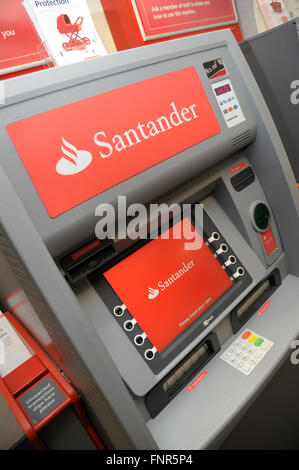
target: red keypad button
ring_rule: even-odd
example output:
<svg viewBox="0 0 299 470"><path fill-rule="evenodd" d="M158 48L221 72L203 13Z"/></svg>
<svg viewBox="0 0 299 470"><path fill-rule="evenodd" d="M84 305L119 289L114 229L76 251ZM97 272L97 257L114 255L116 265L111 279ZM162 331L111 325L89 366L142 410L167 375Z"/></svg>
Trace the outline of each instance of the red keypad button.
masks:
<svg viewBox="0 0 299 470"><path fill-rule="evenodd" d="M250 338L249 337L251 334L252 333L248 330L244 332L242 336L243 340L244 339Z"/></svg>

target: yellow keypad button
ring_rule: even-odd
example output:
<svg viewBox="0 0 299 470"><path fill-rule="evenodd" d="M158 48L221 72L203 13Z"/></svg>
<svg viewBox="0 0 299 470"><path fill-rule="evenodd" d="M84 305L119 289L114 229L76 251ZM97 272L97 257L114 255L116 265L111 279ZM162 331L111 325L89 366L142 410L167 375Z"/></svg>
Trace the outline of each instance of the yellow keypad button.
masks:
<svg viewBox="0 0 299 470"><path fill-rule="evenodd" d="M254 342L258 337L257 335L253 334L248 338L248 342L250 343L254 343Z"/></svg>

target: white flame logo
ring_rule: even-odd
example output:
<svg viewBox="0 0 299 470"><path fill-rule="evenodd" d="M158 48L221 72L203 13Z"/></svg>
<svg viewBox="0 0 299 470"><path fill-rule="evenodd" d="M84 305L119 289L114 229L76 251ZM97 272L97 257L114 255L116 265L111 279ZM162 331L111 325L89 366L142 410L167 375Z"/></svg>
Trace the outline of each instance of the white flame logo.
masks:
<svg viewBox="0 0 299 470"><path fill-rule="evenodd" d="M150 286L148 289L149 291L148 298L151 300L155 299L159 294L159 290L157 289L152 289Z"/></svg>
<svg viewBox="0 0 299 470"><path fill-rule="evenodd" d="M87 168L90 164L92 160L92 155L87 151L81 150L77 150L75 146L74 146L68 142L62 137L63 145L60 147L65 157L62 157L58 162L56 166L56 170L58 174L66 176L76 174L82 171Z"/></svg>

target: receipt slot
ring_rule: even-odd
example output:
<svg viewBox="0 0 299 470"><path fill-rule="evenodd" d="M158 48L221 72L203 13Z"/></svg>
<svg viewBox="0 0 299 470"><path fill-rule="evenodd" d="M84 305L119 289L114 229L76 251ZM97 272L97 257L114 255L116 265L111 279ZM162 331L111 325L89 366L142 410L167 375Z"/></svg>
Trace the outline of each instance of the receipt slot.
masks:
<svg viewBox="0 0 299 470"><path fill-rule="evenodd" d="M299 253L296 249L299 236L297 189L283 145L255 80L238 45L228 30L167 42L10 80L5 83L6 101L0 108L0 249L60 354L59 366L80 392L107 447L119 449L197 449L215 447L276 372L299 328L297 309L299 298ZM118 206L119 196L126 196L126 203L191 205L190 213L180 218L174 215L168 225L156 218L157 230L150 232L146 213L139 221L147 236L141 239L130 237ZM98 208L101 203L116 209L116 221L124 232L106 239L101 238ZM198 243L196 250L185 250L189 238L171 236L182 224L192 231ZM221 76L210 77L207 65L216 60L223 65ZM202 220L195 217L196 204L202 204ZM111 213L107 225L114 225ZM243 339L244 331L251 333Z"/></svg>

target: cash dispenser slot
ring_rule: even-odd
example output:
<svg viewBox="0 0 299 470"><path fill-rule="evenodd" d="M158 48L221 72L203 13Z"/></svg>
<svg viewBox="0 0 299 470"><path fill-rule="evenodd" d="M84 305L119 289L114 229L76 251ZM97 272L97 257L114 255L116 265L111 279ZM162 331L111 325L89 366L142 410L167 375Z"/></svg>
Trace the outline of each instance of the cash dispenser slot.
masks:
<svg viewBox="0 0 299 470"><path fill-rule="evenodd" d="M274 269L271 274L256 287L231 313L230 318L233 331L234 334L244 325L269 298L281 284L281 278L280 273L278 269Z"/></svg>
<svg viewBox="0 0 299 470"><path fill-rule="evenodd" d="M190 381L197 374L202 370L205 365L220 351L220 345L217 337L215 333L210 333L194 350L179 363L177 367L173 370L147 394L145 400L147 408L152 418L156 417L168 404Z"/></svg>
<svg viewBox="0 0 299 470"><path fill-rule="evenodd" d="M102 242L96 239L95 239L83 245L76 250L60 259L60 267L64 270L67 280L72 284L87 276L102 266L109 261L112 260L117 253L117 250L111 242Z"/></svg>

